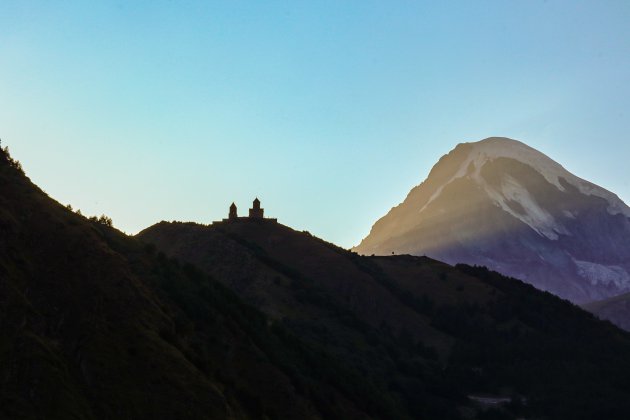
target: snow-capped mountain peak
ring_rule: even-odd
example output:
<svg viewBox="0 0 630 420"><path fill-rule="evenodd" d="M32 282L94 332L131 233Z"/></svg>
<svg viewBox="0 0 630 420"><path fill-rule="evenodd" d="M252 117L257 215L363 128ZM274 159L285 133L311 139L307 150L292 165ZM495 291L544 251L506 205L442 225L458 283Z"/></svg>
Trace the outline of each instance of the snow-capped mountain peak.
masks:
<svg viewBox="0 0 630 420"><path fill-rule="evenodd" d="M630 218L630 208L615 194L572 174L561 165L542 153L517 140L500 137L493 137L478 142L462 144L471 146L467 159L461 165L454 178L465 176L473 164L477 175L486 162L499 158L504 158L516 160L533 168L549 182L561 191L566 191L560 180L561 178L584 194L591 195L605 199L608 203L608 211L612 214L623 214Z"/></svg>
<svg viewBox="0 0 630 420"><path fill-rule="evenodd" d="M425 181L413 188L404 201L375 223L370 233L354 250L366 254L406 253L431 256L450 263L463 262L484 265L509 275L526 280L541 288L578 302L608 297L630 289L630 208L613 193L574 175L546 155L516 140L496 137L473 143L462 143L438 161Z"/></svg>

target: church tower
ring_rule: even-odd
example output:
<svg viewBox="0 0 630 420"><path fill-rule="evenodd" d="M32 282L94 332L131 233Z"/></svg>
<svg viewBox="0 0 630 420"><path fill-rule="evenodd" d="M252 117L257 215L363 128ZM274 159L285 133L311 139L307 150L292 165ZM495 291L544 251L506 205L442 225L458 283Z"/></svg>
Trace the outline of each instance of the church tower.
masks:
<svg viewBox="0 0 630 420"><path fill-rule="evenodd" d="M260 201L257 197L253 202L253 208L249 209L249 216L250 218L261 219L264 217L264 211L265 210L260 207Z"/></svg>
<svg viewBox="0 0 630 420"><path fill-rule="evenodd" d="M236 220L238 216L237 215L237 207L233 201L229 209L229 220Z"/></svg>

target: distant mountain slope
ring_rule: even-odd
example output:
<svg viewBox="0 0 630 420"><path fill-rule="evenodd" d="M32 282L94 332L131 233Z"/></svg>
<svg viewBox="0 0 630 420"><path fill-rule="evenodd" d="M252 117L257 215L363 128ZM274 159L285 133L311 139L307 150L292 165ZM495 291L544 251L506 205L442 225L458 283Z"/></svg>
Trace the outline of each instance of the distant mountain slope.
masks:
<svg viewBox="0 0 630 420"><path fill-rule="evenodd" d="M630 390L630 336L565 301L520 282L483 269L464 266L452 267L428 258L407 256L363 257L279 224L246 220L209 226L190 223L158 223L137 236L170 256L196 265L268 315L273 323L283 325L308 345L319 349L353 370L361 372L363 381L381 392L403 412L414 418L514 418L518 417L571 419L625 418L630 407L627 394ZM482 414L466 396L471 394L519 396L514 403L499 412ZM520 397L527 398L526 407L518 403Z"/></svg>
<svg viewBox="0 0 630 420"><path fill-rule="evenodd" d="M627 331L630 331L630 293L626 293L621 295L606 299L587 303L582 305L583 308L597 315L601 319L608 320Z"/></svg>
<svg viewBox="0 0 630 420"><path fill-rule="evenodd" d="M611 297L630 290L630 209L613 193L573 175L548 157L518 141L504 138L490 138L479 142L460 144L436 164L425 181L410 192L404 201L375 223L369 235L354 249L361 254L389 255L393 252L429 256L451 263L478 264L521 279L538 287L578 303Z"/></svg>

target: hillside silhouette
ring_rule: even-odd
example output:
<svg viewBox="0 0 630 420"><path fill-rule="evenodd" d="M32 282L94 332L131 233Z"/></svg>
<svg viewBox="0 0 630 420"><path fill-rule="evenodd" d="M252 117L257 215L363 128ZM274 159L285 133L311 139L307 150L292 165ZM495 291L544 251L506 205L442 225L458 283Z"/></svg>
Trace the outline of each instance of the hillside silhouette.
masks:
<svg viewBox="0 0 630 420"><path fill-rule="evenodd" d="M363 401L383 399L380 395L359 384L354 388L337 386L331 375L345 370L305 346L281 325L272 325L262 313L240 301L237 296L192 266L182 264L96 220L88 220L51 199L25 177L18 164L4 150L0 154L0 343L0 418L49 419L168 419L323 418L371 418L373 414L365 411Z"/></svg>
<svg viewBox="0 0 630 420"><path fill-rule="evenodd" d="M624 418L629 404L624 394L628 388L623 379L630 375L630 342L627 334L571 304L522 282L499 275L484 268L461 265L455 267L424 257L406 256L364 257L278 223L244 220L207 226L191 223L160 223L140 233L139 238L152 244L170 256L196 265L262 311L275 323L280 323L310 346L317 348L361 374L364 380L389 397L409 416L415 418L442 418L475 417L475 407L467 397L473 395L498 395L510 398L514 402L493 415L503 418L525 415L537 418Z"/></svg>
<svg viewBox="0 0 630 420"><path fill-rule="evenodd" d="M425 257L363 257L278 223L240 221L209 226L186 223L159 223L134 238L117 231L105 218L89 220L56 202L30 182L16 162L0 151L0 404L0 418L49 419L255 419L360 418L397 419L516 418L624 418L630 408L630 335L561 299L482 268L447 265ZM495 396L510 402L497 409L483 409L480 396Z"/></svg>

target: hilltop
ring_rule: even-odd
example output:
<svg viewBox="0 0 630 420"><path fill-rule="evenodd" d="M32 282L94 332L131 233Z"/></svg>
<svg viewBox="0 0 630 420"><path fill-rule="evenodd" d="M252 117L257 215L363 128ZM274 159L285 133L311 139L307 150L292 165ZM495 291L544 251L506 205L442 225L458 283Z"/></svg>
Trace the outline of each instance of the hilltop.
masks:
<svg viewBox="0 0 630 420"><path fill-rule="evenodd" d="M365 383L370 383L414 418L444 418L475 417L476 407L467 397L471 395L504 395L513 401L498 418L527 414L535 418L596 418L605 406L607 417L624 416L626 403L621 384L615 378L627 377L617 369L630 371L628 335L569 303L517 280L505 277L484 268L461 265L453 267L429 258L405 255L364 257L278 223L241 220L210 225L161 222L141 232L138 238L154 245L168 256L194 264L266 314L274 323L281 323L307 344L321 349L343 365L360 372Z"/></svg>
<svg viewBox="0 0 630 420"><path fill-rule="evenodd" d="M373 413L365 411L363 400L379 400L381 396L369 389L336 384L330 373L345 370L306 346L281 325L270 324L265 316L193 266L170 259L146 245L95 219L88 220L51 199L25 177L18 163L0 151L0 355L0 417L32 419L128 419L185 418L189 419L310 418L372 418Z"/></svg>

